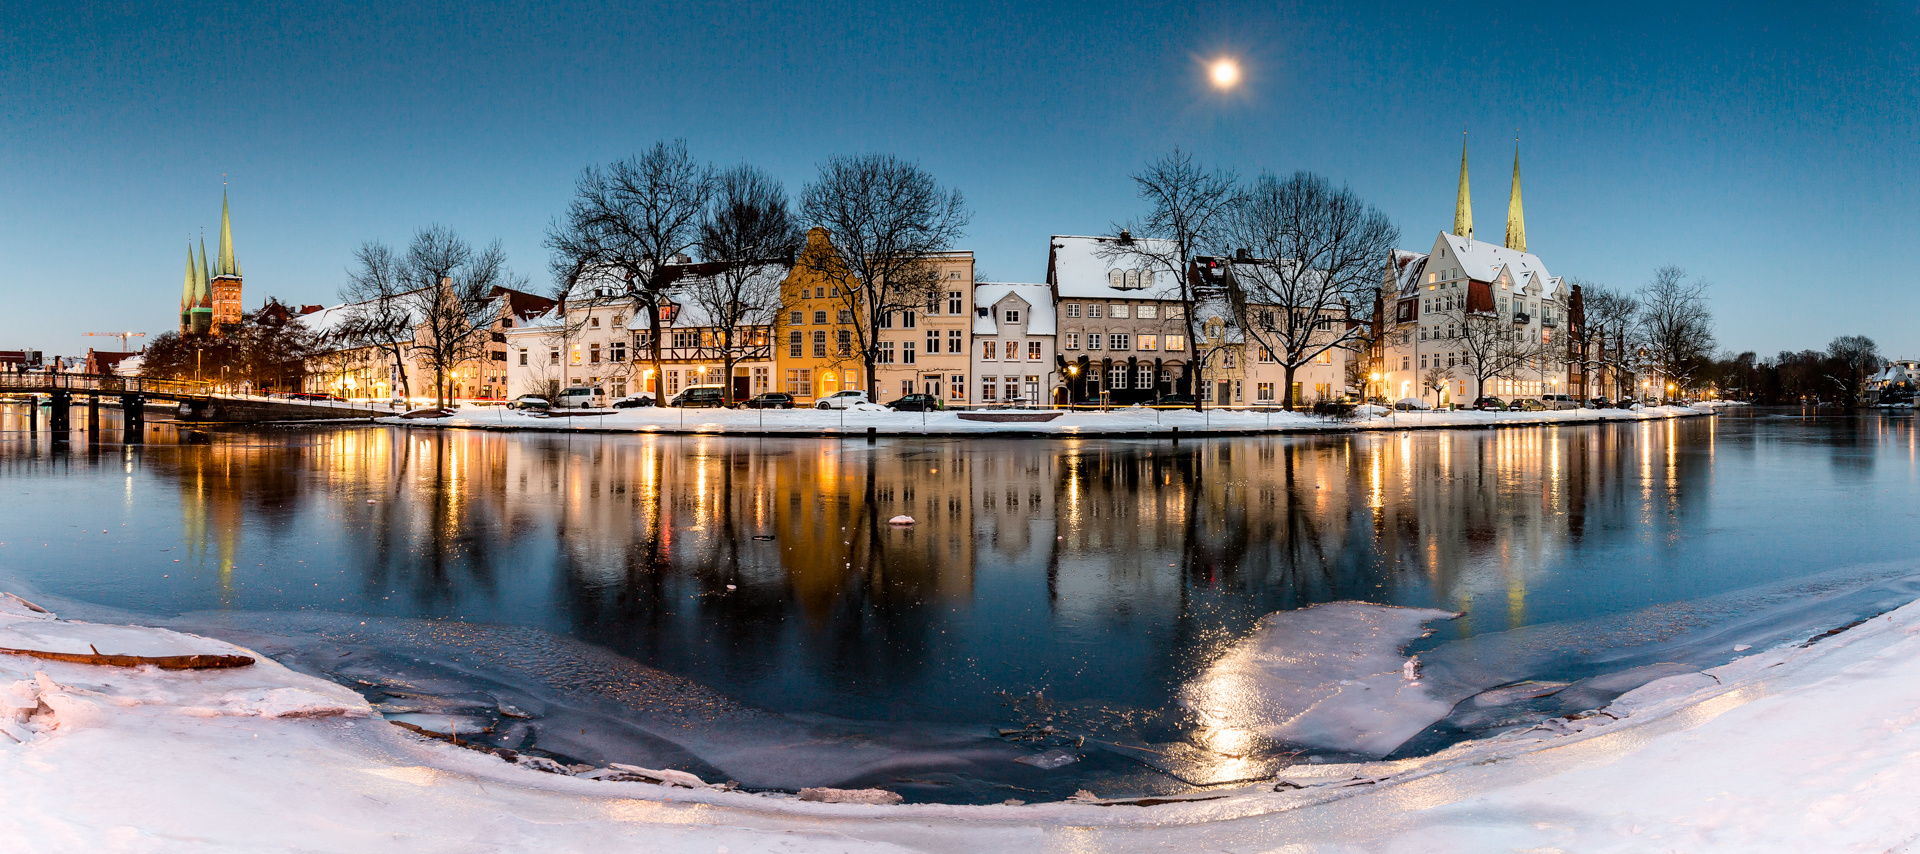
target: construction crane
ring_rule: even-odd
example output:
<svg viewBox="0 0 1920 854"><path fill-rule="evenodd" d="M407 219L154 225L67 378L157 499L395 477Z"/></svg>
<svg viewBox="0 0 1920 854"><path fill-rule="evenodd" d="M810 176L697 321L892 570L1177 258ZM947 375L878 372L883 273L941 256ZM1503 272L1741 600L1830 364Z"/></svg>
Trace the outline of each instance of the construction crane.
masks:
<svg viewBox="0 0 1920 854"><path fill-rule="evenodd" d="M92 337L111 337L119 339L121 345L120 352L128 352L127 347L130 338L145 337L146 333L136 332L126 332L104 333L95 332L85 334Z"/></svg>

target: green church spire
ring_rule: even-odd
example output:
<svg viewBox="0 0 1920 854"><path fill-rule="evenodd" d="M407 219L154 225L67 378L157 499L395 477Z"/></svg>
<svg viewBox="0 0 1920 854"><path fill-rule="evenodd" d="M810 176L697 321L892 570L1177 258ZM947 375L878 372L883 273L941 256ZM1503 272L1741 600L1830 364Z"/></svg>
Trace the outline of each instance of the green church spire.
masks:
<svg viewBox="0 0 1920 854"><path fill-rule="evenodd" d="M1506 230L1505 247L1526 252L1526 240L1523 214L1518 140L1516 140L1514 163Z"/></svg>
<svg viewBox="0 0 1920 854"><path fill-rule="evenodd" d="M195 302L196 306L205 301L210 300L210 267L207 261L207 255L203 237L200 244L200 255L197 279L195 289Z"/></svg>
<svg viewBox="0 0 1920 854"><path fill-rule="evenodd" d="M1466 143L1463 137L1462 154L1456 205L1455 221L1452 234L1472 240L1473 232Z"/></svg>
<svg viewBox="0 0 1920 854"><path fill-rule="evenodd" d="M223 189L223 205L215 276L238 276L237 265L234 258L227 193Z"/></svg>
<svg viewBox="0 0 1920 854"><path fill-rule="evenodd" d="M197 278L193 251L191 241L187 248L187 257L181 303L181 309L184 314L191 308Z"/></svg>

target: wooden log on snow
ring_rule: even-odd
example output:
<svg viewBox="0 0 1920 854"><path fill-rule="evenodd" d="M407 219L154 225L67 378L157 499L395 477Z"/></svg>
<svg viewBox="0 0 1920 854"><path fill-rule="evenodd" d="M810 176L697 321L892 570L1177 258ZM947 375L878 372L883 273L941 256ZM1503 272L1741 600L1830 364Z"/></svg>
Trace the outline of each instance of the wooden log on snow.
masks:
<svg viewBox="0 0 1920 854"><path fill-rule="evenodd" d="M88 654L7 648L0 647L0 654L20 655L64 662L108 666L127 667L153 666L169 670L214 669L250 666L256 661L251 657L239 655L196 654L167 656L147 656L100 653L95 646L89 645L93 652Z"/></svg>

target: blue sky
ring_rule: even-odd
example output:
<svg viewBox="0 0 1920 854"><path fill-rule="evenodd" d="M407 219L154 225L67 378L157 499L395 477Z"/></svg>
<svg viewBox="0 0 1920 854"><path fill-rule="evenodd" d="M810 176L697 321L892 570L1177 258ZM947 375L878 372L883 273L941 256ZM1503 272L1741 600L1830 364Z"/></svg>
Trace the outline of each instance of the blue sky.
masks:
<svg viewBox="0 0 1920 854"><path fill-rule="evenodd" d="M1920 198L1911 181L1920 136L1915 57L1920 15L1913 4L1173 4L1077 3L395 4L7 4L0 36L0 244L12 271L0 347L84 353L90 331L163 331L175 325L186 238L217 231L222 175L229 183L249 308L268 295L301 303L333 302L353 247L371 237L402 244L418 225L444 222L477 242L501 238L514 267L549 289L543 235L582 166L627 156L657 140L684 137L701 158L766 166L796 192L829 154L883 151L913 159L967 196L974 218L965 242L989 277L1040 281L1051 233L1098 233L1139 211L1127 175L1175 145L1242 174L1308 169L1348 183L1401 225L1404 247L1424 251L1451 220L1462 130L1467 131L1480 237L1500 238L1515 134L1521 138L1529 245L1554 272L1632 289L1668 262L1710 280L1722 346L1763 352L1820 346L1838 334L1867 333L1890 355L1920 356L1919 304L1906 255L1920 231ZM1245 85L1224 97L1204 86L1203 61L1221 54L1242 59Z"/></svg>

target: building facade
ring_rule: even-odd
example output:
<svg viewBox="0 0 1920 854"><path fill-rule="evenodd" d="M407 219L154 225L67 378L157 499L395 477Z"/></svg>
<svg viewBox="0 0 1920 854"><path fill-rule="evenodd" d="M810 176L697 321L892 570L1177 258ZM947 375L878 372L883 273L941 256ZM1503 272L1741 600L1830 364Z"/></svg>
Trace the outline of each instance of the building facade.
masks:
<svg viewBox="0 0 1920 854"><path fill-rule="evenodd" d="M1032 406L1060 402L1065 385L1056 358L1056 317L1050 288L1043 284L980 283L973 288L974 313L970 331L972 346L970 371L975 378L972 390L974 403L985 406L998 405Z"/></svg>
<svg viewBox="0 0 1920 854"><path fill-rule="evenodd" d="M1047 282L1055 302L1057 351L1066 362L1066 395L1071 401L1120 405L1151 402L1164 394L1187 394L1192 384L1189 372L1193 358L1180 284L1169 271L1151 269L1127 252L1125 244L1135 239L1123 234L1117 237L1055 236L1050 241Z"/></svg>

